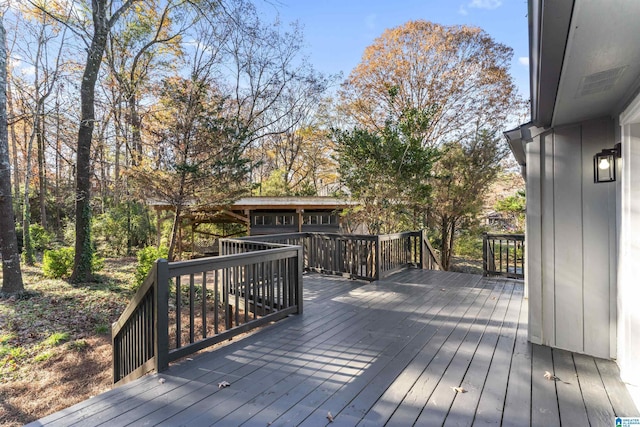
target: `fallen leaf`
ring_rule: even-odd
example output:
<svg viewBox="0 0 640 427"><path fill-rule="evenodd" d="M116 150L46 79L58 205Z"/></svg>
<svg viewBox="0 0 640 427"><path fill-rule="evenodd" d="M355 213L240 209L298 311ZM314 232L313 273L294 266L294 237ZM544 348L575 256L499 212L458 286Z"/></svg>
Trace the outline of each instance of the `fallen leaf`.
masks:
<svg viewBox="0 0 640 427"><path fill-rule="evenodd" d="M218 384L219 389L225 388L230 386L231 385L230 383L226 381L223 381L219 383Z"/></svg>
<svg viewBox="0 0 640 427"><path fill-rule="evenodd" d="M446 291L446 289L444 288L439 289L442 291Z"/></svg>
<svg viewBox="0 0 640 427"><path fill-rule="evenodd" d="M558 377L552 374L549 371L545 371L544 378L548 380L554 381L558 381L559 379Z"/></svg>
<svg viewBox="0 0 640 427"><path fill-rule="evenodd" d="M461 393L465 393L468 391L466 390L462 387L450 387L457 392Z"/></svg>
<svg viewBox="0 0 640 427"><path fill-rule="evenodd" d="M330 421L328 422L333 422L334 420L333 416L332 416L331 412L328 412L328 414L326 418Z"/></svg>

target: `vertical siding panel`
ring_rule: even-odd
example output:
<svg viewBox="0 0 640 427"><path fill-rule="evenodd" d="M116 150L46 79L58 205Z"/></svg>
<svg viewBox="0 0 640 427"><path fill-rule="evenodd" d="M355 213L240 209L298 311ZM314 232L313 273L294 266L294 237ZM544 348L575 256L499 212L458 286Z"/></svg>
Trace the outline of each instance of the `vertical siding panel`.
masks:
<svg viewBox="0 0 640 427"><path fill-rule="evenodd" d="M541 172L542 177L541 202L541 226L542 244L541 263L543 324L543 344L552 346L556 345L556 282L555 247L554 242L555 228L555 136L551 132L541 136L542 155L541 160L542 167Z"/></svg>
<svg viewBox="0 0 640 427"><path fill-rule="evenodd" d="M542 264L541 255L541 149L541 136L535 136L532 141L526 144L527 179L526 184L527 203L526 210L526 248L525 253L527 254L526 273L527 286L529 297L528 339L533 343L542 344L542 285L541 268Z"/></svg>
<svg viewBox="0 0 640 427"><path fill-rule="evenodd" d="M610 195L615 195L615 183L606 183L594 184L593 179L593 156L602 149L613 147L613 123L608 119L589 121L583 125L582 139L583 155L583 202L584 284L584 312L589 314L584 318L584 353L607 359L610 355L610 270L614 268L610 263L611 253L613 249L610 245L610 219L616 216L615 202L610 201Z"/></svg>
<svg viewBox="0 0 640 427"><path fill-rule="evenodd" d="M584 353L584 339L583 330L584 326L583 287L583 260L582 175L581 126L569 126L556 129L554 141L554 201L555 227L555 289L556 301L555 320L556 326L555 345L561 348Z"/></svg>

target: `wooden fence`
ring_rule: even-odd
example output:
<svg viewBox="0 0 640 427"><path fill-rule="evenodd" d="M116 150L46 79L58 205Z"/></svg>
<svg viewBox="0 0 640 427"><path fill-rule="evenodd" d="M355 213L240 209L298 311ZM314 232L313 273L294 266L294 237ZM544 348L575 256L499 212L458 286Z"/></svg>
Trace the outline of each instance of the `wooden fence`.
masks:
<svg viewBox="0 0 640 427"><path fill-rule="evenodd" d="M525 248L524 244L525 236L522 234L493 234L483 233L483 276L500 276L518 279L524 279L525 268L524 253Z"/></svg>
<svg viewBox="0 0 640 427"><path fill-rule="evenodd" d="M423 231L380 236L319 233L295 233L220 240L220 256L170 263L165 260L157 260L149 274L120 318L112 326L114 384L121 384L140 377L153 369L159 372L167 368L170 362L254 328L303 310L302 287L302 274L304 270L345 276L373 281L387 276L396 271L413 266L430 269L440 269L436 256Z"/></svg>
<svg viewBox="0 0 640 427"><path fill-rule="evenodd" d="M159 372L167 368L170 362L272 321L278 320L293 313L302 313L302 248L298 246L243 242L242 249L230 255L171 263L164 260L156 261L150 273L120 318L112 327L114 384L121 384L137 378L154 369Z"/></svg>

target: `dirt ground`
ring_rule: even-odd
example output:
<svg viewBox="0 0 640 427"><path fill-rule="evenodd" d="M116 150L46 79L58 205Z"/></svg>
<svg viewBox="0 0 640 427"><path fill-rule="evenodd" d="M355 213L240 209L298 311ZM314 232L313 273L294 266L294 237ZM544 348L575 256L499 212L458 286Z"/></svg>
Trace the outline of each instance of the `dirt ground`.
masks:
<svg viewBox="0 0 640 427"><path fill-rule="evenodd" d="M97 276L98 282L73 286L62 280L45 279L39 266L22 268L27 294L17 297L0 296L0 426L20 426L110 389L112 384L111 361L112 356L110 330L109 326L125 308L132 294L131 283L136 261L132 258L105 260L105 269Z"/></svg>

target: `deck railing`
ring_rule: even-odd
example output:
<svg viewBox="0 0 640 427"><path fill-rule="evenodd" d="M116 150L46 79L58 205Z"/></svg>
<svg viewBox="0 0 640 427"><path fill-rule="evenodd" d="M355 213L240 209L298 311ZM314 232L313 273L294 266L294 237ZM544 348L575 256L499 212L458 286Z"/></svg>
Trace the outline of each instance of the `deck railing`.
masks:
<svg viewBox="0 0 640 427"><path fill-rule="evenodd" d="M500 276L518 279L524 279L524 273L525 269L524 260L524 252L525 248L524 244L525 236L522 234L493 234L483 233L483 276Z"/></svg>
<svg viewBox="0 0 640 427"><path fill-rule="evenodd" d="M319 233L295 233L220 240L220 256L179 262L156 261L147 277L117 322L112 325L114 384L121 384L140 377L153 369L159 372L167 368L170 362L272 321L278 320L292 313L302 313L302 274L304 270L345 276L373 281L383 278L397 271L411 266L429 269L440 269L436 256L423 231L378 236Z"/></svg>
<svg viewBox="0 0 640 427"><path fill-rule="evenodd" d="M170 362L272 321L278 320L292 313L302 313L302 247L268 243L240 242L229 240L224 243L227 253L217 257L178 262L156 261L148 276L118 321L112 325L114 384L124 383L137 378L154 369L159 372L167 368Z"/></svg>
<svg viewBox="0 0 640 427"><path fill-rule="evenodd" d="M387 235L349 235L330 233L293 233L257 236L235 239L239 241L268 242L284 244L293 244L303 247L304 253L304 270L326 274L342 275L347 277L372 281L381 279L401 269L413 266L428 269L442 269L424 231L414 231Z"/></svg>

